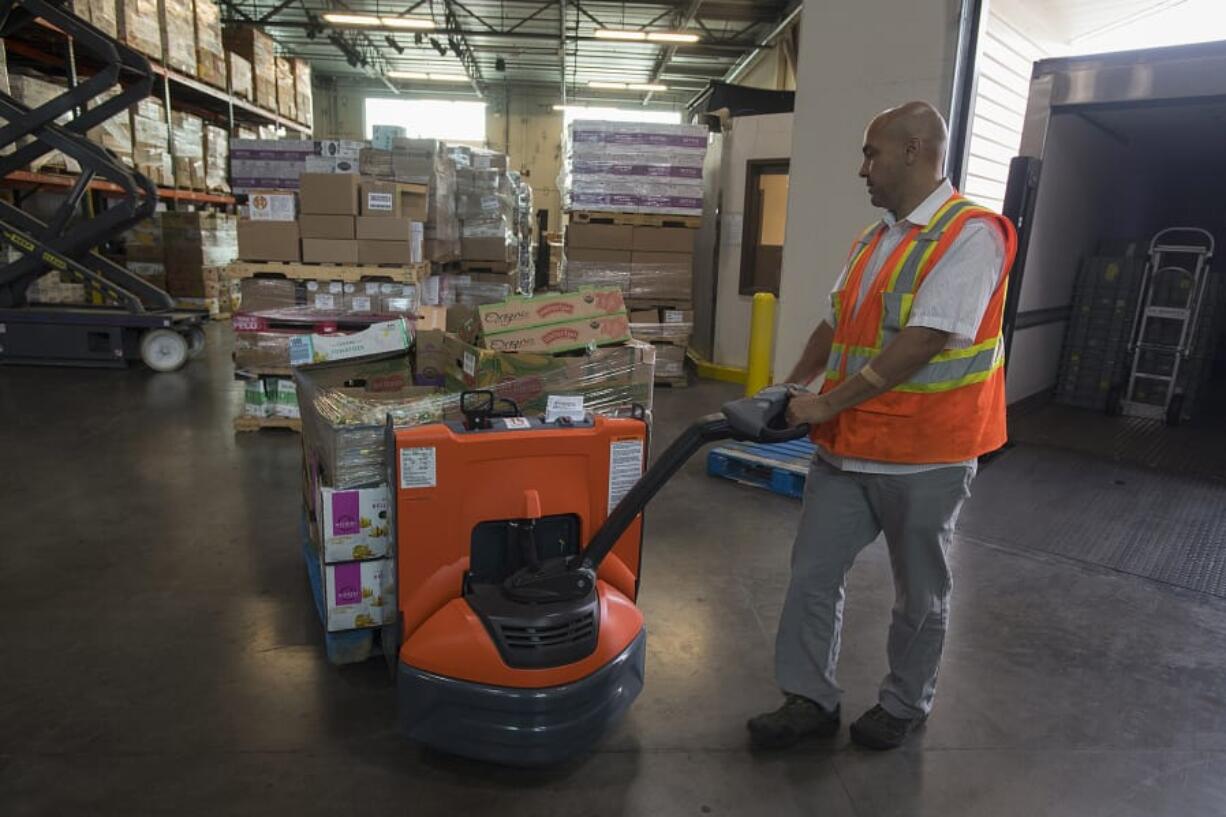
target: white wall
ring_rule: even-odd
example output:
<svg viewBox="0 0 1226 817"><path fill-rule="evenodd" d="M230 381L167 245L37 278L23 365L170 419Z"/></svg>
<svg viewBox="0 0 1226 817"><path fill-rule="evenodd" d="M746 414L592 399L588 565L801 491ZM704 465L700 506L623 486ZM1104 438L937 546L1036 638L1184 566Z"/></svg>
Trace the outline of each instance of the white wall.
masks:
<svg viewBox="0 0 1226 817"><path fill-rule="evenodd" d="M1071 304L1075 279L1084 259L1095 253L1101 240L1115 233L1113 197L1128 192L1117 173L1127 158L1125 147L1098 128L1073 113L1053 116L1049 127L1019 305L1019 312L1062 307ZM1011 403L1055 386L1066 323L1062 322L1015 331L1008 370L1007 394Z"/></svg>
<svg viewBox="0 0 1226 817"><path fill-rule="evenodd" d="M725 136L722 158L722 199L714 345L713 361L721 364L742 367L746 365L750 315L752 298L739 294L747 162L756 159L778 159L791 157L793 114L771 114L730 120Z"/></svg>
<svg viewBox="0 0 1226 817"><path fill-rule="evenodd" d="M914 99L924 99L947 113L952 94L960 3L956 0L929 0L923 3L894 0L861 0L822 4L819 13L808 13L801 26L789 202L788 238L784 249L779 328L775 353L775 376L784 377L798 358L814 326L825 315L827 298L855 235L880 215L870 206L862 179L857 178L863 129L878 111Z"/></svg>

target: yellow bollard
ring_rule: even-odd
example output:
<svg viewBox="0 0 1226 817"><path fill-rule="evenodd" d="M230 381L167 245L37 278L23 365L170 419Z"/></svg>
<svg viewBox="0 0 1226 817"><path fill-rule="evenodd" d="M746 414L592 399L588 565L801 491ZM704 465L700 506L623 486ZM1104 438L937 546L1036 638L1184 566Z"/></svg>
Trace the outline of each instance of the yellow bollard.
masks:
<svg viewBox="0 0 1226 817"><path fill-rule="evenodd" d="M753 298L748 353L748 367L745 392L747 396L755 394L772 383L771 371L776 305L776 299L773 294L765 292L757 292Z"/></svg>

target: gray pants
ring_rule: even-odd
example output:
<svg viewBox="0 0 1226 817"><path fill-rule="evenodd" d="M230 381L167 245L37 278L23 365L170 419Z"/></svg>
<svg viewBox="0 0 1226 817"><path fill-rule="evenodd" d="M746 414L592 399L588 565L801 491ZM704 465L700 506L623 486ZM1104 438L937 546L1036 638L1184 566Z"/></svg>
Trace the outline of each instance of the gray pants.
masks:
<svg viewBox="0 0 1226 817"><path fill-rule="evenodd" d="M839 650L846 576L859 552L884 531L894 578L895 598L887 646L889 671L880 688L879 702L892 716L913 719L931 710L948 618L951 578L945 555L976 469L957 465L909 475L877 475L842 471L817 458L809 471L801 520L792 555L791 576L776 642L776 678L782 691L802 695L833 711L842 695L835 678Z"/></svg>

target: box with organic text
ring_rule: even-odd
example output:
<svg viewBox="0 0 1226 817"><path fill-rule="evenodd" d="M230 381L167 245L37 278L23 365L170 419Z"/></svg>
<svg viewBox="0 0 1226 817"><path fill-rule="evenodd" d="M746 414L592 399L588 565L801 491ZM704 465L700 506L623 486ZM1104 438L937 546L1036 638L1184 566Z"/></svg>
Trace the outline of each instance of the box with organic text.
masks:
<svg viewBox="0 0 1226 817"><path fill-rule="evenodd" d="M383 558L389 553L391 542L389 511L389 493L386 484L377 487L340 490L321 486L316 511L322 557L326 563Z"/></svg>
<svg viewBox="0 0 1226 817"><path fill-rule="evenodd" d="M387 558L367 561L355 561L324 565L324 588L328 632L378 627L394 622L397 610L394 595L394 567Z"/></svg>

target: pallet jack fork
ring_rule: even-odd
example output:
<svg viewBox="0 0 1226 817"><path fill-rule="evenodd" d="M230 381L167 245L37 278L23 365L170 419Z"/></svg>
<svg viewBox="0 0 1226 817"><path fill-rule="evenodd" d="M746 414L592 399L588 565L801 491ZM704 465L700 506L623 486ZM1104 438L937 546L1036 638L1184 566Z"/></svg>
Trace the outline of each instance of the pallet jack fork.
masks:
<svg viewBox="0 0 1226 817"><path fill-rule="evenodd" d="M172 371L203 350L206 311L178 309L170 295L96 252L95 248L152 215L158 199L154 183L87 139L87 132L151 94L154 73L147 58L61 7L64 0L0 0L0 37L9 38L41 18L75 41L76 47L94 57L103 66L97 73L34 109L0 92L0 150L11 147L12 153L0 156L0 179L55 149L78 162L82 170L59 209L44 223L11 203L0 201L0 242L11 248L10 261L0 266L0 363L123 367L138 358L157 371ZM71 307L29 304L27 295L30 285L48 273L65 275L99 297L103 305ZM92 216L81 206L95 177L116 184L123 194L102 212ZM62 125L55 121L76 111L79 115ZM99 99L117 85L120 90L114 97Z"/></svg>

